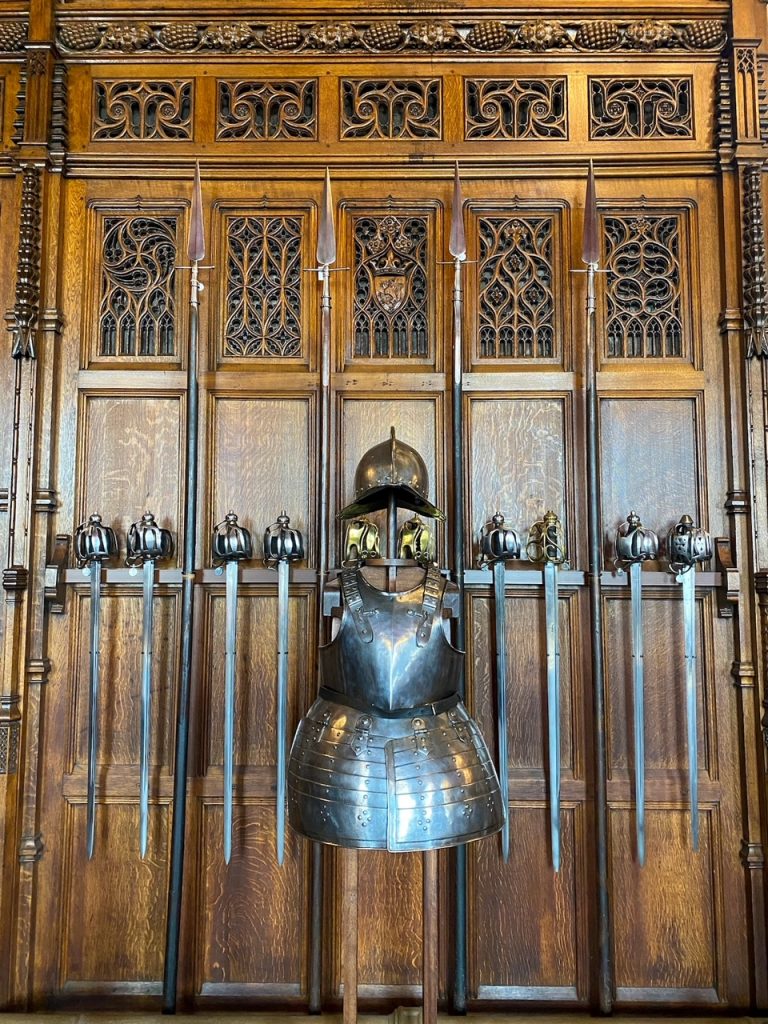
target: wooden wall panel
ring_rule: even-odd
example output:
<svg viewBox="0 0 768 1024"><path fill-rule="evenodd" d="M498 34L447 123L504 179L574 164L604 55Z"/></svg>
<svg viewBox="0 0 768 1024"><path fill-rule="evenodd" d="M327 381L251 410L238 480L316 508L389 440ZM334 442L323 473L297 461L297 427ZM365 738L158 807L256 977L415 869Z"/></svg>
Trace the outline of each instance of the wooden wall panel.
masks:
<svg viewBox="0 0 768 1024"><path fill-rule="evenodd" d="M312 513L314 489L312 468L314 405L310 397L263 397L245 393L240 395L213 394L210 401L211 419L210 437L211 465L210 489L202 521L207 553L209 549L209 530L231 510L238 514L240 522L252 531L256 557L260 557L260 546L264 531L284 509L291 518L291 524L302 532L307 543L309 564L314 560Z"/></svg>
<svg viewBox="0 0 768 1024"><path fill-rule="evenodd" d="M285 863L278 867L275 852L274 803L250 802L235 807L233 813L233 858L229 866L224 864L221 839L223 824L222 804L206 801L202 808L200 843L202 854L200 881L204 910L199 925L199 960L196 971L195 990L205 995L243 994L247 991L284 997L299 996L305 992L307 882L306 867L307 844L287 828Z"/></svg>
<svg viewBox="0 0 768 1024"><path fill-rule="evenodd" d="M388 986L400 991L407 985L419 990L421 985L422 927L422 857L418 854L389 854L384 851L361 851L358 857L358 884L360 896L358 925L360 949L359 954L359 984L374 991Z"/></svg>
<svg viewBox="0 0 768 1024"><path fill-rule="evenodd" d="M83 991L158 992L162 978L167 898L169 848L168 841L169 807L152 808L147 856L142 861L137 852L138 820L138 803L100 799L97 807L96 830L96 852L93 861L87 861L85 841L86 821L86 803L82 799L68 804L65 819L64 847L67 853L62 881L61 908L62 955L60 984L65 993Z"/></svg>
<svg viewBox="0 0 768 1024"><path fill-rule="evenodd" d="M173 532L177 551L180 547L182 484L179 468L182 464L180 453L182 424L180 399L175 396L151 396L134 394L84 394L81 408L81 427L78 439L78 463L80 478L76 515L78 523L96 511L102 515L103 522L117 531L123 552L128 527L148 509L154 513L158 523Z"/></svg>
<svg viewBox="0 0 768 1024"><path fill-rule="evenodd" d="M505 397L471 397L468 406L468 495L473 544L477 545L477 538L483 526L497 510L502 512L508 525L517 530L524 544L530 526L551 508L566 522L568 509L568 489L570 478L566 440L569 436L567 422L569 401L567 397L535 396Z"/></svg>
<svg viewBox="0 0 768 1024"><path fill-rule="evenodd" d="M701 810L701 852L692 856L689 841L689 817L685 811L649 807L646 820L648 856L645 868L639 869L634 858L634 816L628 809L614 808L610 814L610 864L615 893L621 893L621 913L614 914L614 954L618 996L626 1001L654 1002L665 1006L677 1002L713 1003L724 996L721 987L721 934L722 892L717 864L719 837L716 811Z"/></svg>

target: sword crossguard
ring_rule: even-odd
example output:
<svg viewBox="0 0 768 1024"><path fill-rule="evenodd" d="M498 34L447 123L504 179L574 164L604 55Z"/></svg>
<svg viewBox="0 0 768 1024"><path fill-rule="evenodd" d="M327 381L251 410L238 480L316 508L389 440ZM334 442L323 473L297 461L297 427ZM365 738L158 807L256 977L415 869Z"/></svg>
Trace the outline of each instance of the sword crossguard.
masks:
<svg viewBox="0 0 768 1024"><path fill-rule="evenodd" d="M118 550L118 545L115 531L110 527L103 524L100 514L92 514L87 521L83 522L77 527L74 540L75 555L79 567L83 567L95 562L99 563L115 556Z"/></svg>
<svg viewBox="0 0 768 1024"><path fill-rule="evenodd" d="M669 532L667 539L667 555L669 562L668 571L678 577L695 568L697 563L709 560L713 557L713 546L712 539L709 533L701 527L694 526L692 518L688 514L681 516L679 521Z"/></svg>
<svg viewBox="0 0 768 1024"><path fill-rule="evenodd" d="M614 564L620 573L633 564L658 558L659 542L657 534L653 531L644 527L634 509L629 514L626 521L620 525L616 532L615 543L615 555Z"/></svg>
<svg viewBox="0 0 768 1024"><path fill-rule="evenodd" d="M251 559L253 555L253 550L251 534L247 529L239 524L237 515L231 511L226 514L225 519L214 527L212 541L214 564L219 565L227 562Z"/></svg>
<svg viewBox="0 0 768 1024"><path fill-rule="evenodd" d="M479 568L489 568L494 562L520 559L521 545L519 537L515 530L504 525L505 521L504 516L497 511L480 532L480 554L478 560Z"/></svg>
<svg viewBox="0 0 768 1024"><path fill-rule="evenodd" d="M284 510L274 523L266 529L264 536L264 563L269 566L281 561L299 561L305 557L303 536L299 530L290 527L290 519Z"/></svg>
<svg viewBox="0 0 768 1024"><path fill-rule="evenodd" d="M531 562L551 563L558 566L567 564L567 556L565 538L562 523L556 514L551 510L546 512L543 518L531 526L525 552Z"/></svg>
<svg viewBox="0 0 768 1024"><path fill-rule="evenodd" d="M127 553L125 561L128 566L142 566L146 561L157 560L165 560L173 554L174 546L173 537L170 531L158 525L153 514L148 511L143 514L141 519L135 522L130 526L127 537Z"/></svg>

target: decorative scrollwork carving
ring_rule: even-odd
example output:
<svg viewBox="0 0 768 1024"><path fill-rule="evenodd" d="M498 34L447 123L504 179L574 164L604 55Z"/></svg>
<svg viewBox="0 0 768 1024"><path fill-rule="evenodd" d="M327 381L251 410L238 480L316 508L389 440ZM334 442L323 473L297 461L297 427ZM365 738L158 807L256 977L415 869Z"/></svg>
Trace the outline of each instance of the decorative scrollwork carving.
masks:
<svg viewBox="0 0 768 1024"><path fill-rule="evenodd" d="M313 79L292 81L219 81L218 97L217 140L268 139L312 140L317 138L317 82Z"/></svg>
<svg viewBox="0 0 768 1024"><path fill-rule="evenodd" d="M226 233L226 318L224 336L224 355L238 357L295 357L301 354L301 314L303 297L302 268L302 218L297 216L262 215L228 217Z"/></svg>
<svg viewBox="0 0 768 1024"><path fill-rule="evenodd" d="M512 217L484 216L478 220L480 247L479 276L479 354L481 358L522 359L551 358L555 353L555 315L553 255L553 218L549 216L516 215Z"/></svg>
<svg viewBox="0 0 768 1024"><path fill-rule="evenodd" d="M692 79L687 77L663 79L590 78L590 139L605 139L693 138Z"/></svg>
<svg viewBox="0 0 768 1024"><path fill-rule="evenodd" d="M183 140L192 138L192 95L193 85L191 81L118 81L94 80L92 140L97 141L112 140Z"/></svg>
<svg viewBox="0 0 768 1024"><path fill-rule="evenodd" d="M341 81L342 139L440 139L442 134L441 115L441 83L439 79L423 80L355 80L345 79Z"/></svg>
<svg viewBox="0 0 768 1024"><path fill-rule="evenodd" d="M525 139L568 139L567 123L566 78L548 78L544 79L465 79L466 122L465 135L466 140Z"/></svg>
<svg viewBox="0 0 768 1024"><path fill-rule="evenodd" d="M679 214L669 213L658 215L639 211L625 216L605 216L603 220L607 267L606 306L606 330L609 358L644 358L681 357L683 353L682 273L681 256L681 219Z"/></svg>
<svg viewBox="0 0 768 1024"><path fill-rule="evenodd" d="M99 327L99 349L102 356L173 357L175 349L175 266L177 254L177 217L137 215L106 216L103 220L101 291L98 321Z"/></svg>
<svg viewBox="0 0 768 1024"><path fill-rule="evenodd" d="M726 43L725 23L718 19L643 20L601 18L557 21L535 17L499 20L495 18L427 19L382 19L374 16L346 21L290 21L280 18L253 21L202 23L179 20L166 21L97 23L73 17L59 19L57 41L62 52L86 53L94 51L188 53L198 51L222 53L262 52L267 53L291 53L356 52L360 54L409 52L487 54L514 51L536 53L560 49L576 52L615 50L644 53L661 49L672 52L718 52Z"/></svg>
<svg viewBox="0 0 768 1024"><path fill-rule="evenodd" d="M388 216L359 216L354 222L355 267L354 272L354 356L365 358L427 358L431 350L428 278L428 224L425 216Z"/></svg>
<svg viewBox="0 0 768 1024"><path fill-rule="evenodd" d="M762 170L760 162L746 164L743 179L743 270L744 316L746 336L746 352L748 357L768 357L768 293L765 268L766 256L765 232L762 197Z"/></svg>
<svg viewBox="0 0 768 1024"><path fill-rule="evenodd" d="M22 174L22 194L21 198L17 271L14 306L8 321L13 335L12 354L14 358L35 358L34 336L38 320L40 297L41 223L41 179L40 170L32 165L25 165Z"/></svg>
<svg viewBox="0 0 768 1024"><path fill-rule="evenodd" d="M0 721L0 775L11 775L17 772L18 764L20 723L18 719L10 721Z"/></svg>

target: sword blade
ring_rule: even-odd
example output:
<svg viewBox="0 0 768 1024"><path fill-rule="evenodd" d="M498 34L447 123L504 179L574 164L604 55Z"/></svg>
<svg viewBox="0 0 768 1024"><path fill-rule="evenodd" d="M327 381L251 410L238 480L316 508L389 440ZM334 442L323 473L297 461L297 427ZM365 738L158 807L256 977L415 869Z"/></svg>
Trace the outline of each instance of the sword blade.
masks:
<svg viewBox="0 0 768 1024"><path fill-rule="evenodd" d="M99 742L99 683L100 661L100 610L101 588L101 563L93 562L90 568L90 587L91 597L90 620L90 666L91 672L89 700L88 753L87 776L87 854L89 861L93 857L95 845L95 803L96 777Z"/></svg>
<svg viewBox="0 0 768 1024"><path fill-rule="evenodd" d="M645 862L645 795L644 750L644 661L643 638L642 577L641 563L635 562L630 567L631 606L632 620L633 702L635 769L636 837L638 862L642 868Z"/></svg>
<svg viewBox="0 0 768 1024"><path fill-rule="evenodd" d="M544 566L545 608L546 624L548 741L550 808L550 827L554 871L558 872L560 867L560 694L557 567L548 561Z"/></svg>
<svg viewBox="0 0 768 1024"><path fill-rule="evenodd" d="M226 563L226 623L224 727L224 857L226 865L230 863L232 847L233 790L234 744L234 727L236 660L236 637L238 586L238 565L236 559Z"/></svg>
<svg viewBox="0 0 768 1024"><path fill-rule="evenodd" d="M278 864L282 865L284 858L285 834L287 701L288 653L289 580L289 562L284 559L278 562L278 651L277 707L276 798L276 816L277 856Z"/></svg>
<svg viewBox="0 0 768 1024"><path fill-rule="evenodd" d="M504 822L501 834L503 859L506 864L509 859L509 793L508 770L508 737L506 695L507 668L506 663L506 617L505 594L505 563L500 560L493 563L495 620L496 629L497 709L498 752L498 772L504 811Z"/></svg>
<svg viewBox="0 0 768 1024"><path fill-rule="evenodd" d="M140 738L140 851L142 859L146 856L148 837L149 795L150 718L151 714L151 687L153 644L153 593L155 562L150 559L143 564L143 637Z"/></svg>
<svg viewBox="0 0 768 1024"><path fill-rule="evenodd" d="M686 705L688 752L689 793L693 850L698 852L699 846L698 779L697 704L696 691L696 642L695 638L696 618L695 589L695 566L685 573L682 578L686 671Z"/></svg>

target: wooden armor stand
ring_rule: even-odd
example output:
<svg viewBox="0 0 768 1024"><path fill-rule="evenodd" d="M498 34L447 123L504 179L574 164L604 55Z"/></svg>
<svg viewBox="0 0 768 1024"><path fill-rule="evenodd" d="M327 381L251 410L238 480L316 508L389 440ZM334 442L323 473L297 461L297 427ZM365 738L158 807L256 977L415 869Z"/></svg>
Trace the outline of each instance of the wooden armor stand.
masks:
<svg viewBox="0 0 768 1024"><path fill-rule="evenodd" d="M341 926L343 1003L343 1024L357 1024L358 950L358 859L360 850L340 849L343 893ZM437 922L438 894L437 850L422 852L423 899L422 905L422 1024L437 1024L439 951ZM423 570L410 561L389 558L368 561L366 565L382 576L373 584L391 592L413 588L423 577ZM341 606L341 596L330 586L326 592L326 612ZM334 625L333 636L339 626Z"/></svg>

